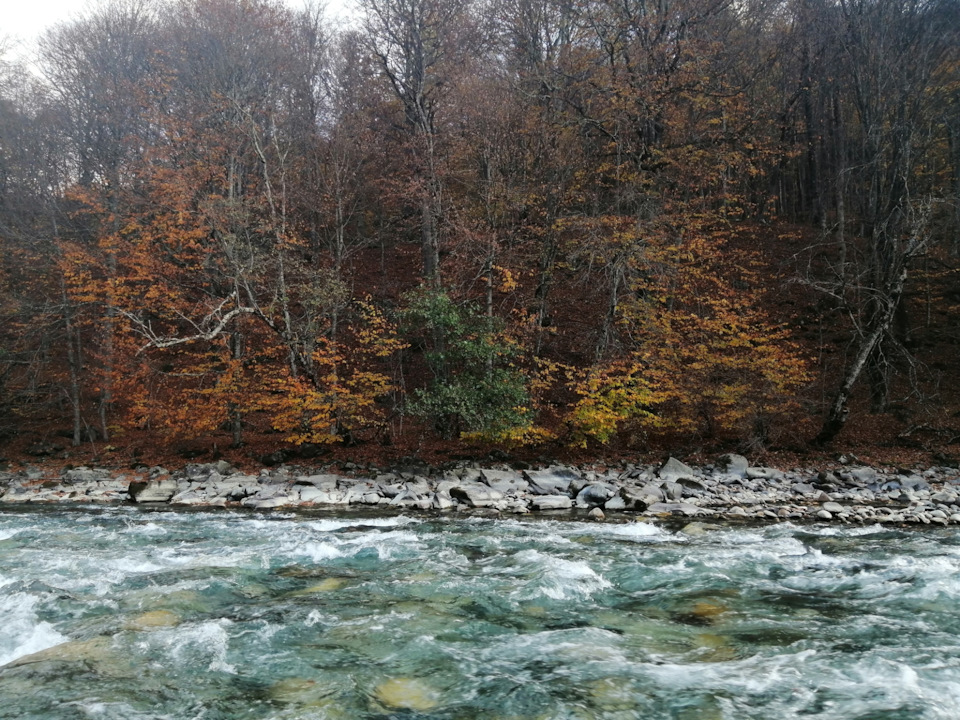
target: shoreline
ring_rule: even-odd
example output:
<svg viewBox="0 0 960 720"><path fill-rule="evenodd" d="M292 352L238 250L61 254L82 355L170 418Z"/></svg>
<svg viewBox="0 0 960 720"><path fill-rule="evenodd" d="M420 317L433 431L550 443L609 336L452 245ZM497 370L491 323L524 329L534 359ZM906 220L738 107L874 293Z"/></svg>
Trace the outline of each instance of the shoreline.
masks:
<svg viewBox="0 0 960 720"><path fill-rule="evenodd" d="M535 516L596 520L631 518L776 522L780 521L941 525L960 525L960 469L944 467L917 469L883 469L850 464L827 470L796 468L789 470L751 466L743 456L727 453L709 465L691 467L673 458L660 465L632 465L600 471L561 465L525 470L476 466L469 463L446 471L422 465L403 469L358 471L355 476L287 466L261 469L257 475L240 472L224 461L189 465L172 472L160 466L126 474L111 469L80 467L55 472L38 468L0 473L0 505L113 504L133 503L147 507L194 508L247 508L252 510L347 509L392 514L405 511L490 517Z"/></svg>

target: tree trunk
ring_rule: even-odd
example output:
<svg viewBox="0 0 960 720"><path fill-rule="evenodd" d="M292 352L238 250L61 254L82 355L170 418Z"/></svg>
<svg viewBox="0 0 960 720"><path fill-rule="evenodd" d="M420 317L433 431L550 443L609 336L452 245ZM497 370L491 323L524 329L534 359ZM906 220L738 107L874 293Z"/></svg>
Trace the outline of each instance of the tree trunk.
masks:
<svg viewBox="0 0 960 720"><path fill-rule="evenodd" d="M233 401L228 404L228 413L232 435L232 447L237 448L241 447L243 442L243 430L242 413ZM242 334L238 332L233 332L229 338L229 344L232 356L234 360L239 360L243 355L243 338Z"/></svg>
<svg viewBox="0 0 960 720"><path fill-rule="evenodd" d="M66 335L67 355L70 381L69 392L73 413L72 444L75 448L80 445L82 440L82 417L81 408L79 335L76 331L74 326L71 309L63 281L61 278L61 290L64 307L64 314Z"/></svg>
<svg viewBox="0 0 960 720"><path fill-rule="evenodd" d="M852 389L885 335L890 329L900 300L907 273L904 267L896 277L892 285L884 295L868 332L863 336L853 361L848 368L838 391L835 396L821 430L813 442L817 445L823 445L832 441L844 427L849 413L847 403Z"/></svg>

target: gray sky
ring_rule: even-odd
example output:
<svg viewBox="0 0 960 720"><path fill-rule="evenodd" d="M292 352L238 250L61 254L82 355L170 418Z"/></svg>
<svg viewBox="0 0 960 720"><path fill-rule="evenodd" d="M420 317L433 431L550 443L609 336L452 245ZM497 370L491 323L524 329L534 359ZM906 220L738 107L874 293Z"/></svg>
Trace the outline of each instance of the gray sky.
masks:
<svg viewBox="0 0 960 720"><path fill-rule="evenodd" d="M16 42L28 44L41 32L48 27L81 14L88 3L87 0L4 0L4 10L0 14L0 37L6 36ZM334 18L341 18L348 14L347 8L352 7L352 0L326 0L327 16ZM292 7L303 7L303 0L283 0Z"/></svg>

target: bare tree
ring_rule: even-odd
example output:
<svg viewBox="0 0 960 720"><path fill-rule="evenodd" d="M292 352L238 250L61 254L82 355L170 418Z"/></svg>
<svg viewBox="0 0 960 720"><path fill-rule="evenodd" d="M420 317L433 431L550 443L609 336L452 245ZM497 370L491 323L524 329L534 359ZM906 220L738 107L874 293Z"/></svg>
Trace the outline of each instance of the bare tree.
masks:
<svg viewBox="0 0 960 720"><path fill-rule="evenodd" d="M361 0L367 43L393 93L402 106L406 131L416 154L415 173L420 195L420 230L424 279L435 283L438 279L443 213L443 187L441 175L437 116L446 87L452 80L451 70L477 47L467 39L472 25L470 0Z"/></svg>

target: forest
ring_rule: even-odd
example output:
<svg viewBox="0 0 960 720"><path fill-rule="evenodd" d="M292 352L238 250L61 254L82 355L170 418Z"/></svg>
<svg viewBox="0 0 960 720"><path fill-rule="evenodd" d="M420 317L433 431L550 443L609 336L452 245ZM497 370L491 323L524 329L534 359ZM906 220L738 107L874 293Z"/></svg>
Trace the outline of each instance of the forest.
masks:
<svg viewBox="0 0 960 720"><path fill-rule="evenodd" d="M292 9L278 0L106 0L44 33L28 59L0 50L0 455L149 459L161 453L245 453L307 458L347 451L372 457L499 452L633 454L667 448L726 447L749 453L844 447L927 451L944 460L960 456L960 6L958 0L359 0L356 22L334 24L319 6Z"/></svg>

